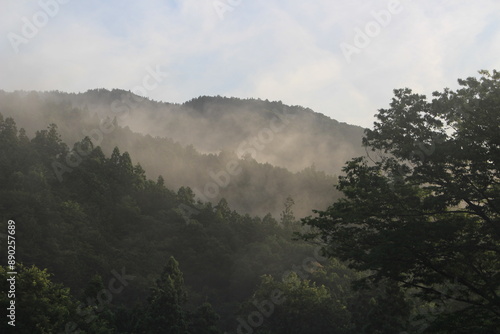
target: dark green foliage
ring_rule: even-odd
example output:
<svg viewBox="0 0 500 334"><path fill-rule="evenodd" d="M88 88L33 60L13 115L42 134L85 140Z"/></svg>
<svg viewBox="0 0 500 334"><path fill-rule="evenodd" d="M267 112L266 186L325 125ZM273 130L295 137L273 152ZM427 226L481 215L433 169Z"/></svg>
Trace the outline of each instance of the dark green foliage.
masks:
<svg viewBox="0 0 500 334"><path fill-rule="evenodd" d="M184 283L183 276L179 269L177 261L171 256L160 277L156 282L156 284L152 289L146 308L136 328L136 333L144 333L187 334L187 320L183 308L186 301L186 294L184 290Z"/></svg>
<svg viewBox="0 0 500 334"><path fill-rule="evenodd" d="M238 159L229 147L218 154L200 154L191 146L183 146L169 139L138 135L108 119L115 129L99 138L89 130L99 128L98 118L65 102L42 101L43 94L0 94L3 110L20 114L13 106L33 103L41 119L49 119L47 130L31 131L32 140L11 118L0 116L0 228L4 230L7 219L15 219L20 243L16 256L22 263L48 269L54 276L32 267L19 277L26 292L19 315L27 319L25 331L56 332L66 326L87 333L171 333L214 334L238 329L238 318L260 322L257 311L262 313L262 324L251 326L255 333L379 333L496 333L498 325L498 172L499 76L496 72L491 76L463 81L463 90L443 92L431 103L407 90L399 90L389 110L381 110L375 129L366 133L365 144L388 154L371 163L361 157L348 162L338 187L345 196L314 218L306 219L308 237L319 235L327 245L325 252L341 260L322 258L312 244L291 240L300 227L295 218L317 203L335 200L338 194L330 189L334 179L312 166L296 173L251 159ZM211 203L199 201L190 185L198 187L214 180L202 177L225 170L229 162L236 161L241 170ZM198 98L185 105L189 112L220 117L220 122L232 122L213 106L242 102L223 98ZM300 122L321 123L310 111L267 102L248 100L248 106L271 106L279 111L266 111L264 115L301 114ZM99 90L90 92L96 105L111 98L120 98L124 92ZM62 141L58 131L77 140L72 152ZM264 305L276 289L282 292L283 302ZM116 274L122 272L134 277L116 289ZM30 287L27 277L45 287L38 292ZM234 211L263 213L261 219ZM322 137L315 138L310 145L318 145ZM335 129L328 122L322 131ZM358 282L356 290L351 289L352 280ZM75 125L84 124L85 134ZM50 123L56 119L60 128Z"/></svg>
<svg viewBox="0 0 500 334"><path fill-rule="evenodd" d="M294 267L277 279L271 276L263 276L257 289L250 299L242 304L236 329L240 328L245 333L249 330L244 327L249 327L256 333L341 333L356 334L360 333L381 334L399 334L409 327L409 321L410 311L404 296L397 286L383 283L369 290L356 291L351 289L351 282L367 275L363 273L356 273L337 261L330 260L320 263L313 261L301 268Z"/></svg>
<svg viewBox="0 0 500 334"><path fill-rule="evenodd" d="M189 315L190 320L189 327L189 332L192 334L222 334L218 327L218 322L220 318L209 303L205 303L198 307L193 313Z"/></svg>
<svg viewBox="0 0 500 334"><path fill-rule="evenodd" d="M261 285L253 297L253 301L246 309L246 320L250 326L258 327L257 333L268 332L279 334L291 334L308 333L312 334L331 333L350 333L351 320L346 305L334 297L326 287L307 280L303 280L295 273L290 273L282 282L274 280L271 276L264 276ZM260 321L262 325L256 326Z"/></svg>
<svg viewBox="0 0 500 334"><path fill-rule="evenodd" d="M0 222L3 230L8 219L16 220L17 234L22 242L16 254L18 260L30 265L46 268L54 275L53 280L70 288L75 300L76 315L80 320L74 321L80 330L98 333L110 331L130 333L137 329L147 333L149 325L159 330L161 323L172 323L177 332L217 333L218 328L231 328L238 304L250 296L261 275L270 274L279 277L288 269L313 253L312 246L292 241L292 228L282 228L270 214L262 219L239 214L222 198L215 207L208 203L195 202L191 188L183 187L176 193L166 188L160 178L155 182L147 179L141 166L133 164L130 156L116 148L108 159L87 137L75 144L75 148L87 152L69 165L66 158L72 153L61 141L54 125L48 131L41 131L31 140L16 128L15 122L11 119L0 122L0 138L1 179L0 196ZM110 294L106 290L114 277L112 273L122 271L137 277L119 292ZM180 273L171 260L163 273L164 259L174 255L184 267L185 289L180 278ZM54 168L55 161L63 168L71 168L59 181ZM181 291L190 292L186 303ZM214 310L206 305L207 300L214 306ZM147 290L154 286L151 296ZM182 205L190 209L186 214ZM293 210L290 204L285 210Z"/></svg>
<svg viewBox="0 0 500 334"><path fill-rule="evenodd" d="M15 300L15 327L9 325L5 320L1 322L0 327L3 333L19 333L23 334L54 333L64 332L73 333L78 329L82 333L110 334L114 332L108 326L107 322L99 318L94 318L90 321L81 316L92 312L89 306L80 307L70 294L69 289L51 281L51 275L45 270L41 270L34 266L28 267L21 264L16 264L17 273L15 277L15 298L8 298L7 292L9 288L7 278L13 276L7 274L6 268L0 266L0 279L1 285L0 304L3 310L7 309L11 300Z"/></svg>
<svg viewBox="0 0 500 334"><path fill-rule="evenodd" d="M346 196L315 216L303 222L319 231L306 237L319 235L326 244L325 249L328 254L349 262L352 268L373 271L366 281L377 282L386 278L396 281L401 287L410 288L424 301L435 303L435 322L426 331L440 333L463 332L476 333L497 332L500 327L500 210L500 72L483 72L480 79L459 80L461 88L456 91L445 89L443 93L436 92L432 101L428 102L424 96L412 93L409 89L396 90L389 109L380 109L374 130L366 130L365 144L381 154L381 158L369 164L365 158L352 159L344 168L345 176L340 177L338 188Z"/></svg>
<svg viewBox="0 0 500 334"><path fill-rule="evenodd" d="M139 162L149 178L155 180L161 175L165 186L172 190L188 186L195 191L202 201L211 201L213 206L224 197L232 209L242 213L263 216L269 212L278 218L287 195L291 195L296 202L294 209L297 218L310 214L311 208L326 208L330 200L340 195L333 186L336 178L321 171L338 172L343 161L350 157L348 151L362 152L361 142L362 128L341 124L301 107L289 107L271 102L205 97L194 105L187 103L183 106L158 103L144 99L139 105L128 91L108 91L100 89L81 94L67 94L58 92L42 93L33 92L28 94L20 92L0 94L0 111L6 116L14 117L19 127L25 127L30 137L40 131L40 147L48 140L53 130L38 130L55 122L63 140L67 143L79 142L86 137L117 165L121 165L121 174L115 173L112 177L118 180L131 171L129 157L133 158L132 169ZM238 163L228 186L221 186L212 196L205 191L205 185L215 182L212 176L227 172L228 163ZM273 128L281 130L272 134L271 140L266 136L259 136L260 131L269 134L271 123L276 117L295 119L288 126L274 121ZM74 168L65 164L66 155L61 155L57 161L61 176L67 178ZM59 144L55 140L51 147L45 147L43 155L51 150L56 152ZM310 166L310 162L322 160L320 171ZM252 152L255 159L241 160L245 152ZM72 155L72 160L78 165L78 155ZM136 117L144 121L126 123ZM131 155L123 157L119 152L127 152ZM217 154L203 154L199 152L221 152ZM251 140L260 149L252 148ZM52 156L43 159L53 162ZM124 108L116 107L116 101ZM76 152L87 151L83 147ZM293 138L292 142L282 139ZM336 153L336 159L329 158Z"/></svg>

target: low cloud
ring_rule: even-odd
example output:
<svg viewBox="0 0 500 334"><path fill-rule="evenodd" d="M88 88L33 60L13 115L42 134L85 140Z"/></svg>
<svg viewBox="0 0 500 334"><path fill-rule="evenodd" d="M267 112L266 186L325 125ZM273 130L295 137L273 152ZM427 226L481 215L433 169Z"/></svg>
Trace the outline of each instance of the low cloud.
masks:
<svg viewBox="0 0 500 334"><path fill-rule="evenodd" d="M432 2L428 0L419 2L402 0L403 9L360 54L355 55L351 64L346 63L339 44L352 41L356 27L362 28L373 19L372 12L387 8L389 1L373 1L368 4L361 1L343 2L319 1L311 4L296 0L284 3L275 1L242 1L221 19L214 8L213 1L152 1L125 3L118 1L81 3L72 0L61 6L60 10L29 43L21 45L19 55L14 52L7 37L8 32L21 32L23 17L30 18L41 8L37 2L6 1L0 17L1 52L0 57L0 70L4 78L0 89L50 90L55 89L78 92L97 87L131 89L140 83L146 66L162 65L171 76L148 96L153 99L180 103L198 95L222 95L280 100L291 105L300 104L339 120L370 127L376 110L389 102L394 88L409 87L426 94L456 83L456 79L476 75L478 69L499 68L498 52L500 36L496 23L500 17L500 4L494 0Z"/></svg>

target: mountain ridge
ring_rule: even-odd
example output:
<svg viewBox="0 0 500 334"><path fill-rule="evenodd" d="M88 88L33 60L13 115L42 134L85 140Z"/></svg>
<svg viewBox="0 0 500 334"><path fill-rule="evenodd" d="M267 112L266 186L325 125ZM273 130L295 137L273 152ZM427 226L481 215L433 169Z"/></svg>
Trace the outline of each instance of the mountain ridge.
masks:
<svg viewBox="0 0 500 334"><path fill-rule="evenodd" d="M268 213L278 218L286 198L291 197L295 200L294 212L300 217L309 215L313 209L323 209L339 195L334 186L341 167L346 160L365 152L352 143L355 139L361 143L361 128L342 124L335 121L324 121L328 118L304 107L291 107L278 102L249 99L242 101L236 98L206 97L195 98L181 105L147 100L137 101L126 91L92 90L82 94L54 92L0 92L0 113L7 117L12 117L30 135L54 122L63 141L71 145L79 142L87 136L109 156L117 146L123 152L128 152L147 172L148 177L154 179L161 175L169 188L191 187L199 199L217 204L224 197L232 207L241 212L263 216Z"/></svg>
<svg viewBox="0 0 500 334"><path fill-rule="evenodd" d="M289 106L281 102L250 98L246 99L216 96L200 96L180 104L156 101L140 97L124 90L93 89L82 93L66 93L57 91L45 92L24 92L25 95L36 94L47 100L66 102L77 108L87 109L102 119L107 117L116 118L121 126L128 127L137 132L147 135L171 138L184 145L192 145L201 152L213 153L225 150L237 151L239 143L251 137L258 135L261 130L269 127L268 123L272 117L290 116L297 119L283 133L284 140L278 138L263 149L256 160L260 162L266 162L295 171L300 171L314 164L316 168L330 174L338 174L345 161L365 153L360 144L364 128L335 120L325 115L301 106ZM302 161L289 158L291 149L296 156L306 155ZM321 158L333 154L337 160ZM71 138L74 142L79 139Z"/></svg>

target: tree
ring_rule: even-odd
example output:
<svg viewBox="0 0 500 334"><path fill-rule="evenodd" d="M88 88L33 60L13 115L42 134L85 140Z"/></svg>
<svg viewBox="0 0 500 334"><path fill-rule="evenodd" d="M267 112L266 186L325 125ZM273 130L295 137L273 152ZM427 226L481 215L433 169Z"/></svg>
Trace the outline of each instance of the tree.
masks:
<svg viewBox="0 0 500 334"><path fill-rule="evenodd" d="M57 124L50 124L47 130L37 131L35 136L32 141L40 154L43 153L43 157L47 159L47 160L52 159L60 154L67 152L67 146L62 140L60 135L57 131Z"/></svg>
<svg viewBox="0 0 500 334"><path fill-rule="evenodd" d="M358 157L348 162L343 170L345 175L339 178L338 188L345 196L323 211L316 211L317 216L305 218L302 222L314 228L316 232L302 235L306 239L320 236L325 243L325 253L349 262L352 268L373 271L366 280L376 282L387 277L406 288L417 289L419 297L448 308L437 318L441 329L455 332L496 333L500 323L500 206L500 73L481 71L481 79L471 78L458 81L461 88L455 91L449 89L433 93L434 98L429 103L425 96L412 93L410 89L397 89L389 109L380 109L373 130L366 130L363 144L380 155L371 161L364 157ZM459 321L440 322L445 316L467 314Z"/></svg>
<svg viewBox="0 0 500 334"><path fill-rule="evenodd" d="M99 274L95 274L90 280L84 290L82 301L80 305L80 309L87 307L86 312L80 312L82 313L86 313L87 321L94 321L98 320L102 327L106 326L110 328L109 324L114 322L114 315L111 309L110 310L109 300L103 300L100 296L104 290L106 291L102 278ZM103 333L112 332L109 328L107 331L102 330Z"/></svg>
<svg viewBox="0 0 500 334"><path fill-rule="evenodd" d="M292 225L295 221L295 217L292 208L295 203L292 197L288 196L285 201L284 204L284 211L280 214L281 218L281 221L280 221L283 226L288 226Z"/></svg>
<svg viewBox="0 0 500 334"><path fill-rule="evenodd" d="M120 151L118 147L114 147L109 163L116 166L120 165L121 160L121 156Z"/></svg>
<svg viewBox="0 0 500 334"><path fill-rule="evenodd" d="M50 280L50 276L45 270L41 270L35 267L28 267L18 264L17 267L18 275L15 276L15 298L9 300L6 295L9 290L8 272L6 268L0 266L0 276L2 284L1 304L3 310L10 306L9 304L13 299L16 305L15 316L15 327L11 327L6 321L2 321L2 332L7 333L12 328L21 333L28 333L37 332L42 333L57 332L61 330L69 319L68 315L73 305L71 301L68 289L53 283Z"/></svg>
<svg viewBox="0 0 500 334"><path fill-rule="evenodd" d="M252 298L244 304L238 320L237 333L253 333L293 334L306 333L311 334L334 333L351 333L351 320L346 305L339 300L337 296L333 296L328 288L323 285L319 286L309 280L301 279L296 272L292 272L281 281L279 281L268 275L264 275L260 284Z"/></svg>
<svg viewBox="0 0 500 334"><path fill-rule="evenodd" d="M227 201L225 198L222 198L215 207L214 209L216 210L216 214L219 218L220 219L230 219L231 214L231 210Z"/></svg>
<svg viewBox="0 0 500 334"><path fill-rule="evenodd" d="M219 334L222 332L217 328L217 323L220 318L218 314L214 311L210 303L206 302L199 307L190 315L189 332L191 334Z"/></svg>
<svg viewBox="0 0 500 334"><path fill-rule="evenodd" d="M180 187L177 193L177 196L180 202L183 203L191 205L194 205L195 203L195 195L193 191L188 187Z"/></svg>
<svg viewBox="0 0 500 334"><path fill-rule="evenodd" d="M184 287L183 275L178 266L178 262L172 257L170 257L161 275L152 291L147 308L142 320L139 320L138 333L187 334L187 324L186 317L182 308L186 301L186 293Z"/></svg>
<svg viewBox="0 0 500 334"><path fill-rule="evenodd" d="M90 321L85 315L92 311L86 307L78 307L76 302L70 294L67 287L51 282L51 276L46 269L41 270L35 266L28 267L21 264L16 264L17 274L15 278L15 288L10 287L11 281L6 280L12 278L6 267L0 266L1 291L0 298L0 304L4 310L11 306L12 300L15 300L15 327L8 324L11 319L2 322L0 326L2 333L62 333L108 333L112 332L102 320L94 318ZM15 298L8 298L7 291L14 289Z"/></svg>

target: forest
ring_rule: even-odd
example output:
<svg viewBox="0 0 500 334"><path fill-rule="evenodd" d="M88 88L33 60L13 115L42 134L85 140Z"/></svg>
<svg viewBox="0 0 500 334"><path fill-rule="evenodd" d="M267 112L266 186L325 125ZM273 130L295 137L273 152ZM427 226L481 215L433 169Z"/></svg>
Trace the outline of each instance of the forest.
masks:
<svg viewBox="0 0 500 334"><path fill-rule="evenodd" d="M266 334L303 333L381 334L426 333L500 333L500 316L500 73L482 71L479 78L459 79L460 89L435 92L431 100L408 89L397 89L388 109L379 109L374 127L360 132L359 128L330 122L304 108L284 106L281 102L202 97L173 107L172 115L159 112L164 106L153 101L143 101L144 128L152 121L166 126L149 135L127 124L134 113L125 115L124 123L101 110L103 105L123 102L124 91L91 91L75 97L61 92L0 93L0 245L6 250L10 226L15 226L15 301L16 305L15 332L7 322L0 323L2 333L174 333L179 334L254 333ZM315 165L287 169L286 162L304 146L271 161L265 161L285 140L276 140L259 155L240 155L237 146L220 147L219 139L204 132L196 139L209 137L203 148L175 136L188 132L189 121L174 120L176 114L213 119L220 105L226 105L217 134L229 126L238 104L250 115L260 107L262 114L255 114L253 137L279 115L281 120L295 114L283 136L298 130L293 125L310 117L310 124L300 142L317 130L319 143L335 128L345 128L344 141L360 140L359 148L352 142L342 170L323 168L326 158ZM5 311L11 304L10 264L4 255L0 272L0 305ZM220 191L215 197L199 198L209 174ZM344 144L340 141L324 145L311 155L331 154ZM236 130L230 137L238 144L247 136ZM156 122L148 115L155 110L160 114ZM96 102L95 94L101 94L106 102ZM81 124L89 135L81 136Z"/></svg>
<svg viewBox="0 0 500 334"><path fill-rule="evenodd" d="M129 153L134 163L140 162L149 178L156 180L161 174L167 187L174 190L187 186L206 201L217 202L224 197L233 209L245 214L264 216L269 213L277 218L287 197L291 196L296 202L294 210L298 217L309 215L312 208L326 209L332 198L338 198L339 194L334 187L341 166L347 159L365 152L361 144L362 128L339 123L324 116L298 106L292 107L275 102L214 97L201 97L179 105L161 103L141 98L125 91L96 89L80 94L72 94L57 92L0 92L0 110L5 117L12 117L20 127L24 128L28 136L33 136L41 128L56 124L64 142L72 145L87 136L110 157L115 147ZM226 170L230 161L236 162L241 170L228 184L215 180L217 175ZM217 187L210 187L209 183L216 183ZM58 172L64 174L67 169Z"/></svg>

